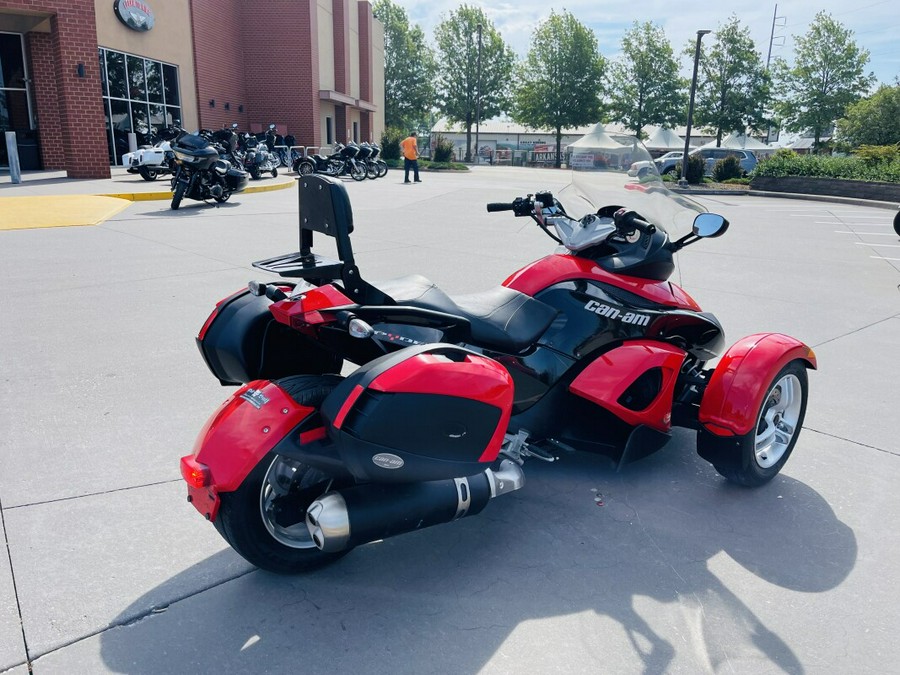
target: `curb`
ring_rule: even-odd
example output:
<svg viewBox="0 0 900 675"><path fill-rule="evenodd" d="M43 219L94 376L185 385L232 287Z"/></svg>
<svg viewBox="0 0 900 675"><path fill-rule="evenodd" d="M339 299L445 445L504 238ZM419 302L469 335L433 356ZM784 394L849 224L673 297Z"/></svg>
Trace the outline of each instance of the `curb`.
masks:
<svg viewBox="0 0 900 675"><path fill-rule="evenodd" d="M896 210L900 207L897 202L892 202L826 195L813 195L798 193L775 192L758 190L750 190L746 194L750 196L802 200L820 201L824 202Z"/></svg>
<svg viewBox="0 0 900 675"><path fill-rule="evenodd" d="M134 202L139 201L168 200L172 198L172 193L170 189L165 191L128 193L109 193L97 196L111 197L126 200ZM258 185L250 186L246 188L238 194L249 194L266 192L286 189L293 187L297 178L292 177L290 180L272 184Z"/></svg>
<svg viewBox="0 0 900 675"><path fill-rule="evenodd" d="M748 194L749 190L696 189L691 189L667 188L672 192L678 194L701 195L721 196L728 195L733 195L742 196Z"/></svg>

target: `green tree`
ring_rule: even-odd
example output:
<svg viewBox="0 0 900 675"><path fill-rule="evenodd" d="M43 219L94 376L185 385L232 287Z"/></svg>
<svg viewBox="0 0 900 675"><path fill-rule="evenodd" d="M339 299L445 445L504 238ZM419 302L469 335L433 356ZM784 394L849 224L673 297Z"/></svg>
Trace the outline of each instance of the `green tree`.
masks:
<svg viewBox="0 0 900 675"><path fill-rule="evenodd" d="M853 148L863 145L892 145L900 143L900 81L893 86L882 85L875 94L870 97L851 104L847 107L844 117L837 122L837 128L842 142Z"/></svg>
<svg viewBox="0 0 900 675"><path fill-rule="evenodd" d="M748 28L740 26L738 18L733 14L724 25L720 25L714 35L715 42L709 47L701 44L700 67L695 104L694 122L698 125L715 129L717 146L721 145L723 135L732 132L745 132L747 128L758 130L768 123L766 109L769 97L771 80L762 63L761 55L757 52ZM692 40L684 51L693 57L696 43Z"/></svg>
<svg viewBox="0 0 900 675"><path fill-rule="evenodd" d="M373 13L384 26L385 67L384 71L385 103L385 126L408 130L417 126L426 119L435 102L434 85L435 62L433 52L427 44L422 30L418 25L410 26L406 11L391 0L376 0L373 6Z"/></svg>
<svg viewBox="0 0 900 675"><path fill-rule="evenodd" d="M687 107L686 81L679 76L679 63L675 58L671 44L661 28L648 21L641 24L635 22L630 30L626 32L622 40L622 55L612 64L611 77L612 89L609 93L608 117L640 135L642 127L649 124L671 127L684 120Z"/></svg>
<svg viewBox="0 0 900 675"><path fill-rule="evenodd" d="M480 119L489 119L506 111L509 105L509 90L516 56L481 9L462 4L435 28L439 65L436 84L438 105L441 111L450 121L462 123L466 130L466 159L471 158L471 133L480 99ZM480 82L479 87L478 46L478 24L482 26Z"/></svg>
<svg viewBox="0 0 900 675"><path fill-rule="evenodd" d="M602 78L605 70L605 61L599 53L597 40L593 32L578 21L567 10L558 15L552 11L549 18L538 26L533 33L531 47L524 63L520 65L514 97L513 116L517 122L536 128L553 128L556 135L556 167L560 166L562 128L583 125L598 121L600 116L600 98Z"/></svg>
<svg viewBox="0 0 900 675"><path fill-rule="evenodd" d="M869 52L858 47L853 39L853 32L824 12L819 11L805 36L795 36L794 66L790 68L784 60L776 60L775 69L779 98L776 107L786 129L794 131L810 130L814 134L816 151L818 151L821 136L845 111L848 105L858 100L876 80L872 74L866 75L864 71L869 59Z"/></svg>

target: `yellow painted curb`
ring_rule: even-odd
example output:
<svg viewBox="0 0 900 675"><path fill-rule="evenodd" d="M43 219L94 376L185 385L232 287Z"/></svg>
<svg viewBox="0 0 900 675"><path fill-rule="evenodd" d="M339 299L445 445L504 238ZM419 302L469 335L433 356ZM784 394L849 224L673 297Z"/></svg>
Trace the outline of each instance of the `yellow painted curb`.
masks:
<svg viewBox="0 0 900 675"><path fill-rule="evenodd" d="M123 193L112 193L103 195L103 196L134 201L169 200L173 197L170 189L165 191L151 192ZM286 189L294 186L296 179L291 178L290 180L272 184L256 185L249 186L239 193L235 194L245 194L265 192Z"/></svg>
<svg viewBox="0 0 900 675"><path fill-rule="evenodd" d="M129 201L104 196L90 195L72 195L70 196L46 196L6 197L0 198L0 230L10 230L40 228L96 225L124 210L130 205Z"/></svg>

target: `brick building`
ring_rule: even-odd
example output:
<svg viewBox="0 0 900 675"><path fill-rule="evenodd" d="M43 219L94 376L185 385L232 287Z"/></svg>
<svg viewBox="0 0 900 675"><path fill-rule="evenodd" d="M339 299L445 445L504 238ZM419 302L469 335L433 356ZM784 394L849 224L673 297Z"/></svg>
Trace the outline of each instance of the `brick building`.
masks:
<svg viewBox="0 0 900 675"><path fill-rule="evenodd" d="M293 135L299 145L322 146L336 142L376 140L383 129L384 75L383 30L367 0L53 0L0 0L0 131L15 131L23 168L65 169L71 178L105 177L133 142L141 143L148 128L165 126L178 119L188 131L238 123L243 130L260 131L275 122L280 133ZM0 135L0 167L9 163Z"/></svg>

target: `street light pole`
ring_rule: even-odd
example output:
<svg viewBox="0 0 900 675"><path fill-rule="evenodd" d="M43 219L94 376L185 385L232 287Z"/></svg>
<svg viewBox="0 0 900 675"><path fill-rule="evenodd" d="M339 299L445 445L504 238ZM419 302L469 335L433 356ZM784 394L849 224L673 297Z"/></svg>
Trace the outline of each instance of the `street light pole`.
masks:
<svg viewBox="0 0 900 675"><path fill-rule="evenodd" d="M481 69L482 47L482 31L483 27L480 22L477 26L478 40L477 66L476 111L476 127L475 150L476 163L480 163L479 145L480 118L481 98Z"/></svg>
<svg viewBox="0 0 900 675"><path fill-rule="evenodd" d="M711 32L710 30L698 30L695 52L693 74L690 94L685 143L682 161L682 175L678 182L680 187L685 187L687 184L687 178L688 156L690 144L690 139L695 98L695 93L697 81L701 42L703 36Z"/></svg>

